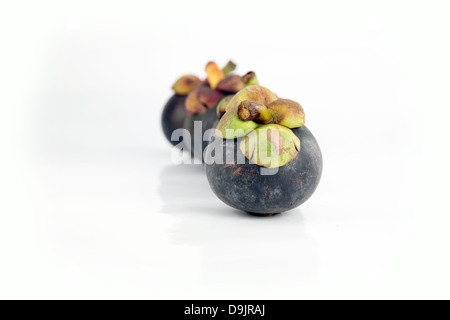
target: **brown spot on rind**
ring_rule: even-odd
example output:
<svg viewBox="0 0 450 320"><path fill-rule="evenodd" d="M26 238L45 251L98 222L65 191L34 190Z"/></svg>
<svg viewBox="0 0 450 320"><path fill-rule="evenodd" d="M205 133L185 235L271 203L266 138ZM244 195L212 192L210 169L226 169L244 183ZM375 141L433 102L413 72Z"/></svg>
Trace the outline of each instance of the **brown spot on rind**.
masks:
<svg viewBox="0 0 450 320"><path fill-rule="evenodd" d="M237 165L235 161L233 160L228 161L230 162L225 163L224 167L230 167L235 166Z"/></svg>
<svg viewBox="0 0 450 320"><path fill-rule="evenodd" d="M266 197L269 196L270 192L269 191L269 186L266 185L264 188L264 194Z"/></svg>
<svg viewBox="0 0 450 320"><path fill-rule="evenodd" d="M241 174L244 168L244 167L241 166L239 167L233 171L233 174L234 176L239 175Z"/></svg>

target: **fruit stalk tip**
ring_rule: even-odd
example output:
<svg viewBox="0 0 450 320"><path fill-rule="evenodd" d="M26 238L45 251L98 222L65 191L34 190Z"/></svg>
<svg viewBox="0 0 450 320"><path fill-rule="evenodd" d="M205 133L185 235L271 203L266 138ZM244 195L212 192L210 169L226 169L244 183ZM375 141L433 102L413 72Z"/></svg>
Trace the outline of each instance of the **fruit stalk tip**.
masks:
<svg viewBox="0 0 450 320"><path fill-rule="evenodd" d="M256 73L252 71L249 71L248 73L241 77L242 80L245 85L245 86L258 85L259 85L259 82L256 76Z"/></svg>
<svg viewBox="0 0 450 320"><path fill-rule="evenodd" d="M206 66L205 70L207 74L207 79L211 88L215 89L217 85L221 80L225 78L225 76L221 69L220 69L216 63L211 61Z"/></svg>
<svg viewBox="0 0 450 320"><path fill-rule="evenodd" d="M240 120L247 121L251 120L265 124L272 122L272 116L270 112L267 107L260 103L253 101L245 100L240 103L238 107L238 116Z"/></svg>
<svg viewBox="0 0 450 320"><path fill-rule="evenodd" d="M236 68L237 66L234 62L230 60L224 68L222 68L222 71L225 76L227 76L231 74Z"/></svg>

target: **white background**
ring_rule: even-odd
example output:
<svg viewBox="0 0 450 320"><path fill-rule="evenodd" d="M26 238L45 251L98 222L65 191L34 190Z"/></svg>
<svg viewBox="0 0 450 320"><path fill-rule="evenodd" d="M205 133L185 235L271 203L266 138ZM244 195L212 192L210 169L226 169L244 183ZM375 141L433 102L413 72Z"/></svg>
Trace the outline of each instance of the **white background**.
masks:
<svg viewBox="0 0 450 320"><path fill-rule="evenodd" d="M0 12L0 298L185 298L278 299L285 298L450 298L450 269L449 148L450 86L449 1L259 1L1 1ZM307 125L320 143L325 161L322 181L313 197L299 208L273 218L253 218L228 207L213 195L201 168L171 164L171 148L162 135L159 115L177 77L188 72L204 77L204 65L211 59L223 65L230 58L238 63L240 74L255 69L262 83L280 95L300 102L306 110Z"/></svg>

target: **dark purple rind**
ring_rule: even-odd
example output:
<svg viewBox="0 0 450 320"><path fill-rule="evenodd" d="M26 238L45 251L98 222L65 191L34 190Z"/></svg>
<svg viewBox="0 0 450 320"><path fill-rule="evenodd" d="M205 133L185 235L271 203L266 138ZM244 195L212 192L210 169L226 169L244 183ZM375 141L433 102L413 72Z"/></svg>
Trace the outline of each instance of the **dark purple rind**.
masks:
<svg viewBox="0 0 450 320"><path fill-rule="evenodd" d="M162 113L162 128L165 136L169 142L173 145L178 145L181 141L171 141L171 136L173 131L177 129L183 128L185 119L188 115L185 106L186 95L178 95L174 94L168 101L165 106Z"/></svg>
<svg viewBox="0 0 450 320"><path fill-rule="evenodd" d="M287 211L297 207L306 201L315 191L319 183L322 171L322 155L317 141L309 130L305 126L292 130L300 140L301 150L295 158L284 166L277 168L278 172L273 175L261 175L261 166L251 164L244 156L245 164L236 164L237 157L243 157L238 145L242 138L235 140L225 140L215 137L215 139L221 139L217 142L223 150L224 158L227 153L235 152L234 163L222 164L206 164L206 172L208 180L213 191L223 202L232 207L256 215L271 215ZM205 158L207 163L211 160L211 152L207 149ZM209 145L213 147L214 142Z"/></svg>

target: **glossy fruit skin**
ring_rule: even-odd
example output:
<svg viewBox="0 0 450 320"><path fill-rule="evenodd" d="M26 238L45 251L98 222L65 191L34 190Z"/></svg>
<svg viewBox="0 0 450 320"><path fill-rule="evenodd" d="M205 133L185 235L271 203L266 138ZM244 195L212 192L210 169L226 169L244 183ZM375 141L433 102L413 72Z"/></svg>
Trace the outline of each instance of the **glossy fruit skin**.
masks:
<svg viewBox="0 0 450 320"><path fill-rule="evenodd" d="M306 201L315 191L319 183L322 172L322 155L317 141L309 130L305 126L291 130L300 138L301 147L300 151L295 158L284 166L277 168L278 172L273 175L261 175L261 166L250 163L245 157L245 164L236 164L236 157L243 156L239 148L239 143L242 138L235 140L222 140L218 143L223 149L224 158L227 153L234 152L234 163L224 164L211 164L211 153L209 149L205 152L207 178L213 191L223 202L232 207L256 215L271 215L287 211L297 207Z"/></svg>
<svg viewBox="0 0 450 320"><path fill-rule="evenodd" d="M165 136L169 142L173 145L177 145L181 142L177 141L171 141L171 136L173 131L177 129L183 128L185 119L188 115L185 106L186 95L178 95L174 94L168 101L165 106L162 113L162 128Z"/></svg>

